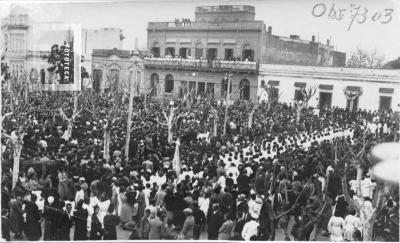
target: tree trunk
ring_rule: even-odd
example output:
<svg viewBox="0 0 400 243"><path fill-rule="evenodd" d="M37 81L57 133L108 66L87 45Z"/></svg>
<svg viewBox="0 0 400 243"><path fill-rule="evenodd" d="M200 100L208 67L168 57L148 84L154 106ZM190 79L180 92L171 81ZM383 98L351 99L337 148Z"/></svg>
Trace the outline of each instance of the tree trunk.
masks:
<svg viewBox="0 0 400 243"><path fill-rule="evenodd" d="M353 109L353 100L354 99L350 98L349 103L349 110L352 111Z"/></svg>
<svg viewBox="0 0 400 243"><path fill-rule="evenodd" d="M215 116L217 115L215 112L214 116L213 127L213 133L214 137L217 137L218 126L218 122L216 121L218 121L218 117Z"/></svg>
<svg viewBox="0 0 400 243"><path fill-rule="evenodd" d="M253 118L256 108L256 106L254 106L249 116L248 124L248 128L250 128L251 130L252 126Z"/></svg>
<svg viewBox="0 0 400 243"><path fill-rule="evenodd" d="M104 147L103 158L108 162L110 158L109 150L110 144L110 131L106 127L104 134Z"/></svg>
<svg viewBox="0 0 400 243"><path fill-rule="evenodd" d="M68 120L67 129L67 130L65 134L64 138L66 141L70 141L68 140L70 139L72 135L73 123L71 119L69 122Z"/></svg>
<svg viewBox="0 0 400 243"><path fill-rule="evenodd" d="M23 145L24 144L18 141L14 141L13 161L13 174L12 185L12 189L14 189L18 180L19 173L20 157Z"/></svg>
<svg viewBox="0 0 400 243"><path fill-rule="evenodd" d="M168 143L171 144L173 143L173 137L172 124L170 123L168 123Z"/></svg>
<svg viewBox="0 0 400 243"><path fill-rule="evenodd" d="M177 176L179 176L181 171L181 164L179 150L179 145L180 145L179 141L177 141L175 149L175 151L173 159L173 169L175 172Z"/></svg>
<svg viewBox="0 0 400 243"><path fill-rule="evenodd" d="M363 171L358 161L356 166L357 172L357 196L360 197L361 197L362 193L361 192L361 185L362 173Z"/></svg>
<svg viewBox="0 0 400 243"><path fill-rule="evenodd" d="M296 123L299 123L300 119L301 111L301 107L297 107L296 118Z"/></svg>

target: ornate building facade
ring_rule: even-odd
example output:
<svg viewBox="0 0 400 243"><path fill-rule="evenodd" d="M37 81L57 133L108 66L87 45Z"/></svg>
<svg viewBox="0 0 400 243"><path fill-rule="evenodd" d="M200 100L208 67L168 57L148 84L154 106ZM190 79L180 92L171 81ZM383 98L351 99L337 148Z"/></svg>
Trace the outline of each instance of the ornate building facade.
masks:
<svg viewBox="0 0 400 243"><path fill-rule="evenodd" d="M243 5L226 5L224 6L213 6L197 7L195 13L195 21L185 19L172 22L148 22L147 57L144 61L145 71L145 81L151 87L159 87L152 95L167 97L181 97L184 91L195 89L197 94L210 94L217 99L226 97L228 86L226 78L226 73L232 73L231 82L233 95L242 99L257 99L259 65L263 63L278 63L304 65L337 66L345 66L345 54L334 51L332 46L315 42L315 37L310 41L300 40L298 36L293 35L289 38L281 37L272 35L272 27L266 28L264 22L255 20L255 7Z"/></svg>
<svg viewBox="0 0 400 243"><path fill-rule="evenodd" d="M142 82L144 73L143 70L143 59L138 52L126 50L120 50L116 49L94 49L92 53L92 83L91 88L95 91L100 92L117 90L121 88L128 89L131 82L136 87L135 91L137 96L144 88L144 83Z"/></svg>
<svg viewBox="0 0 400 243"><path fill-rule="evenodd" d="M22 77L26 76L29 83L38 83L51 84L51 75L47 69L49 65L48 58L50 54L50 50L53 44L63 44L56 42L60 39L60 35L68 35L67 31L58 31L56 35L52 34L48 34L41 37L37 34L37 29L42 27L48 23L39 23L29 18L28 12L20 6L16 6L11 11L9 15L1 20L2 53L5 62L8 66L12 82L16 80L22 83ZM80 51L83 62L81 64L89 74L92 74L92 53L94 49L122 49L123 41L124 37L121 29L113 28L101 28L103 29L93 30L84 29L80 30ZM33 88L39 86L33 84Z"/></svg>

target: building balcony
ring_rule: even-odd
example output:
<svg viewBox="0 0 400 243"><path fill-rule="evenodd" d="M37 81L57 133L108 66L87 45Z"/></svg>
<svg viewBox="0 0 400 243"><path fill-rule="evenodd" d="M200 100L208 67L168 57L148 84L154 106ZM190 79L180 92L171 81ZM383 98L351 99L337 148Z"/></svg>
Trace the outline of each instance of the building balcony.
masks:
<svg viewBox="0 0 400 243"><path fill-rule="evenodd" d="M151 58L147 57L143 59L145 68L161 69L191 70L203 71L220 72L225 72L248 73L257 73L258 69L258 65L256 62L244 61L227 61L221 60L211 61L200 59L191 59L169 58Z"/></svg>
<svg viewBox="0 0 400 243"><path fill-rule="evenodd" d="M222 5L220 6L206 6L196 7L196 12L198 13L217 12L221 13L222 12L239 12L246 11L251 13L255 13L255 9L253 6L243 5Z"/></svg>
<svg viewBox="0 0 400 243"><path fill-rule="evenodd" d="M239 22L193 22L185 24L181 22L148 22L148 31L158 30L169 31L200 30L206 31L213 30L230 30L234 31L243 30L250 31L248 30L257 31L261 31L263 27L263 21L243 21Z"/></svg>

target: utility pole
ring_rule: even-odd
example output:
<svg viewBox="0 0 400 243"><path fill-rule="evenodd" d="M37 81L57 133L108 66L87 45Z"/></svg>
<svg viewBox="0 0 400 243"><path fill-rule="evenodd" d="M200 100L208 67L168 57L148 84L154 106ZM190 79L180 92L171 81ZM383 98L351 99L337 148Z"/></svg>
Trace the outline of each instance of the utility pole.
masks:
<svg viewBox="0 0 400 243"><path fill-rule="evenodd" d="M127 127L126 137L125 154L125 158L128 159L129 155L129 151L130 137L132 121L133 100L135 86L133 84L136 83L137 74L136 69L136 64L135 62L134 70L131 69L129 72L130 93L129 100L128 114ZM134 71L135 75L134 79L134 83L132 81L132 73Z"/></svg>
<svg viewBox="0 0 400 243"><path fill-rule="evenodd" d="M226 98L225 103L225 107L224 124L224 128L223 135L226 135L227 127L228 115L228 111L230 99L230 95L231 91L230 89L231 85L231 74L229 73L227 73L228 84Z"/></svg>

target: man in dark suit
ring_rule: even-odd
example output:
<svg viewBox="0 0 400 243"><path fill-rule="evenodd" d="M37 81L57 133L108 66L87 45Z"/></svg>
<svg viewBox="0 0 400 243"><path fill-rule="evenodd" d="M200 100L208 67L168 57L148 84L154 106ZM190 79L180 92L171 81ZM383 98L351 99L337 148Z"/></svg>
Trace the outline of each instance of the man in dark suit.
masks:
<svg viewBox="0 0 400 243"><path fill-rule="evenodd" d="M10 227L10 220L8 218L8 209L6 208L2 208L1 213L2 217L1 221L2 229L2 238L6 240L6 241L10 241L10 232L11 228Z"/></svg>
<svg viewBox="0 0 400 243"><path fill-rule="evenodd" d="M148 239L150 240L154 239L155 240L159 240L163 238L165 236L166 232L166 228L164 223L161 219L162 215L161 211L157 212L157 216L149 221L150 228L149 237Z"/></svg>
<svg viewBox="0 0 400 243"><path fill-rule="evenodd" d="M66 211L64 211L59 219L60 239L60 240L64 240L69 241L70 239L70 230L72 226L73 218L72 211L71 213L72 207L73 206L69 203L67 203L66 206Z"/></svg>
<svg viewBox="0 0 400 243"><path fill-rule="evenodd" d="M209 216L208 221L208 240L217 240L218 238L219 230L222 225L224 221L224 217L220 209L220 207L218 203L214 203L212 206L212 210Z"/></svg>

